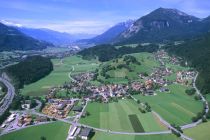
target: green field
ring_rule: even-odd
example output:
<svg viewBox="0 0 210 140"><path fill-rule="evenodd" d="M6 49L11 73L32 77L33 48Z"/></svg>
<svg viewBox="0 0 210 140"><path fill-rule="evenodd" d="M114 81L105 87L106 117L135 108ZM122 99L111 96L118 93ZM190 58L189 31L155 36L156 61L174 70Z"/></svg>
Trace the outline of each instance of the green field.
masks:
<svg viewBox="0 0 210 140"><path fill-rule="evenodd" d="M85 118L81 118L80 122L94 127L107 129L115 131L138 132L136 130L139 132L143 132L156 131L166 130L166 128L154 117L152 113L148 113L142 114L138 109L138 104L134 101L130 99L123 99L125 100L120 100L117 102L110 103L106 104L93 102L94 103L89 103L86 109L90 114L90 115ZM142 129L133 125L132 121L136 121L137 120L139 121L139 125L142 125ZM134 118L129 118L129 115L135 116L134 120L130 120Z"/></svg>
<svg viewBox="0 0 210 140"><path fill-rule="evenodd" d="M143 53L139 53L129 54L131 55L135 57L136 57L137 61L141 63L141 65L134 64L130 64L128 65L132 70L133 71L129 71L129 70L125 68L120 68L122 69L117 68L116 70L111 70L106 73L111 77L107 79L103 78L105 77L100 76L98 77L104 81L106 81L112 83L126 83L129 81L126 79L125 78L127 75L128 79L134 80L138 80L139 79L138 74L139 76L139 73L145 72L148 74L150 74L152 72L153 68L159 66L159 64L158 62L154 60L151 53L147 53L145 52ZM117 62L114 62L113 60L106 62L105 62L98 68L101 69L105 65L110 65L115 67L120 64L124 64L123 58L119 58Z"/></svg>
<svg viewBox="0 0 210 140"><path fill-rule="evenodd" d="M65 83L66 82L70 81L69 76L68 78L69 72L73 71L72 70L72 66L74 66L75 70L75 71L72 72L72 75L78 73L89 71L93 71L94 70L98 67L98 63L94 60L92 61L84 60L80 57L75 55L76 56L67 57L62 60L64 61L62 61L59 59L54 59L52 60L54 67L54 69L50 74L38 81L29 85L26 85L21 91L22 94L25 95L36 96L40 96L46 94L47 94L48 89L51 87L61 85Z"/></svg>
<svg viewBox="0 0 210 140"><path fill-rule="evenodd" d="M203 106L202 102L200 101L195 101L193 97L194 96L188 96L185 92L185 90L187 87L181 85L175 84L168 86L169 90L170 88L170 93L162 93L156 92L159 94L155 96L147 96L135 95L134 97L138 99L143 102L148 102L152 109L158 113L165 119L170 123L174 123L179 125L183 125L192 122L191 119L193 116L197 116L195 115L202 110Z"/></svg>
<svg viewBox="0 0 210 140"><path fill-rule="evenodd" d="M47 140L66 140L66 139L70 125L62 122L53 122L55 123L46 124L32 127L25 129L24 129L14 132L4 135L0 137L1 140L40 140L40 137L44 136L46 139Z"/></svg>
<svg viewBox="0 0 210 140"><path fill-rule="evenodd" d="M96 133L92 139L93 140L181 140L180 138L176 137L177 136L170 134L162 135L158 135L142 136L126 135L111 134L100 132L96 132Z"/></svg>
<svg viewBox="0 0 210 140"><path fill-rule="evenodd" d="M184 135L185 134L190 137L194 139L195 140L208 140L206 139L210 138L209 127L210 129L210 122L205 122L207 123L203 123L193 128L187 129L184 131Z"/></svg>

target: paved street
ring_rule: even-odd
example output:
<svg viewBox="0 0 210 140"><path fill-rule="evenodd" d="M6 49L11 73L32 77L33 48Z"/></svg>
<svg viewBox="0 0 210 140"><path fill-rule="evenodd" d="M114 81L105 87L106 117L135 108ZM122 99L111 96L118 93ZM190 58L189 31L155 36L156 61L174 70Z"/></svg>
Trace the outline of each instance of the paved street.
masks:
<svg viewBox="0 0 210 140"><path fill-rule="evenodd" d="M3 103L0 108L0 115L2 115L7 109L12 102L13 99L15 94L15 90L13 85L9 82L3 78L1 77L0 76L0 81L6 86L8 90L7 93L3 99Z"/></svg>

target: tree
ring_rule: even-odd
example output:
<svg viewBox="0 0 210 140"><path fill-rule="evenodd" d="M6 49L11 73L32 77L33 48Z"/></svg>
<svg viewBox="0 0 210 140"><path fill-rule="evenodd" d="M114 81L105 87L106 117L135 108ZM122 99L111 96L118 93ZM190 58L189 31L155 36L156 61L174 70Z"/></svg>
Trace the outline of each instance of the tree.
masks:
<svg viewBox="0 0 210 140"><path fill-rule="evenodd" d="M87 111L86 110L86 115L89 116L91 114Z"/></svg>
<svg viewBox="0 0 210 140"><path fill-rule="evenodd" d="M196 95L195 97L194 95L194 99L197 100L201 100L201 99L200 95Z"/></svg>
<svg viewBox="0 0 210 140"><path fill-rule="evenodd" d="M47 58L40 56L31 56L29 57L28 57L24 60L20 62L17 64L6 67L4 70L13 80L14 84L15 84L16 88L22 88L26 83L26 85L37 81L38 80L49 74L53 69L53 65L50 59L51 58Z"/></svg>
<svg viewBox="0 0 210 140"><path fill-rule="evenodd" d="M9 117L11 113L10 114L9 109L7 109L0 117L0 126L7 118L8 117Z"/></svg>
<svg viewBox="0 0 210 140"><path fill-rule="evenodd" d="M42 136L41 135L40 140L46 140L46 137Z"/></svg>
<svg viewBox="0 0 210 140"><path fill-rule="evenodd" d="M33 108L37 106L38 105L36 101L37 100L32 99L31 102L31 108Z"/></svg>

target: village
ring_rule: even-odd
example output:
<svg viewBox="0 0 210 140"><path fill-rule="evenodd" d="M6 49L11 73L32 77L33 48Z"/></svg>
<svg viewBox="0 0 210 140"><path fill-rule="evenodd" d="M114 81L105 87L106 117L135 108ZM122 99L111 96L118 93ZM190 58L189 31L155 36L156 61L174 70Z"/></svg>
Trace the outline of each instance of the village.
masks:
<svg viewBox="0 0 210 140"><path fill-rule="evenodd" d="M13 112L2 125L1 128L3 128L5 132L7 132L23 128L28 126L37 125L44 123L49 123L56 120L70 120L75 123L71 126L68 133L68 139L74 139L79 136L82 139L88 139L94 132L92 129L84 127L79 127L76 125L80 117L85 117L91 115L84 110L86 106L89 101L93 101L103 103L107 103L128 97L134 94L141 94L144 96L154 96L161 93L169 93L170 89L166 86L173 84L177 84L177 83L185 85L191 84L193 78L194 78L196 74L193 70L186 71L182 70L175 73L172 68L168 68L166 63L168 63L176 65L180 65L180 60L175 57L170 57L165 51L161 50L153 54L155 60L157 60L161 65L157 67L154 67L151 74L143 73L139 73L138 78L139 80L132 81L128 84L111 84L91 85L89 81L93 80L95 76L95 72L88 72L71 75L70 74L70 78L72 78L71 82L67 82L60 86L50 88L47 95L45 97L45 103L42 109L37 114L36 110L30 107L31 103L30 101L26 101L22 103L22 107L23 111L17 112ZM143 113L151 110L149 105L146 103L142 103L139 110ZM174 72L176 76L175 80L168 80L167 77L172 75ZM64 92L63 97L57 96L60 92Z"/></svg>

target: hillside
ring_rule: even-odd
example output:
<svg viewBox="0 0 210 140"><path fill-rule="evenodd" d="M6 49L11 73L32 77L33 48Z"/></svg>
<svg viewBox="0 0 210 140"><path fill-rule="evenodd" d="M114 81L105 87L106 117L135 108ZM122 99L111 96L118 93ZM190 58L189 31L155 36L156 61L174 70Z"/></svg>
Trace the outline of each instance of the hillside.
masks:
<svg viewBox="0 0 210 140"><path fill-rule="evenodd" d="M12 27L7 26L1 23L0 24L0 51L4 51L19 50L40 50L44 49L48 46L54 46L50 44L45 42L39 41L30 37L27 36L16 29Z"/></svg>
<svg viewBox="0 0 210 140"><path fill-rule="evenodd" d="M115 41L115 42L128 43L151 42L164 42L172 40L179 40L188 39L202 34L208 31L209 30L210 20L206 19L200 19L182 12L175 9L171 9L159 8L147 15L142 17L135 22L134 23L129 29L122 33L120 35Z"/></svg>
<svg viewBox="0 0 210 140"><path fill-rule="evenodd" d="M53 70L53 66L51 60L48 58L43 57L39 56L30 56L32 57L28 57L24 60L17 64L13 65L10 66L5 68L4 71L12 78L14 83L18 88L22 88L25 84L29 84L35 82L40 79L47 75Z"/></svg>
<svg viewBox="0 0 210 140"><path fill-rule="evenodd" d="M132 20L127 20L129 21L119 23L110 28L103 33L93 38L89 39L80 40L79 42L82 42L90 44L104 44L113 42L115 38L121 34L121 33L125 31L132 25L134 21Z"/></svg>
<svg viewBox="0 0 210 140"><path fill-rule="evenodd" d="M76 40L77 39L73 36L67 33L63 33L47 29L36 29L30 28L18 27L20 28L16 28L20 31L25 34L38 40L44 41L52 43L56 45L62 45L69 44Z"/></svg>
<svg viewBox="0 0 210 140"><path fill-rule="evenodd" d="M175 46L167 46L166 49L172 54L178 55L179 56L183 58L185 58L185 60L187 60L189 65L195 68L199 71L199 75L197 80L196 83L203 93L209 93L210 91L210 85L209 87L210 79L210 38L210 33L208 33L208 34L199 38L188 41L183 44Z"/></svg>

